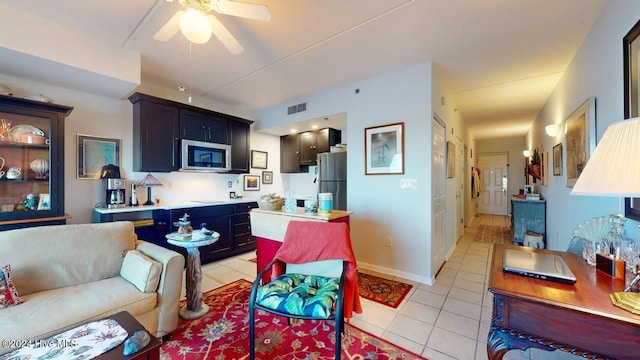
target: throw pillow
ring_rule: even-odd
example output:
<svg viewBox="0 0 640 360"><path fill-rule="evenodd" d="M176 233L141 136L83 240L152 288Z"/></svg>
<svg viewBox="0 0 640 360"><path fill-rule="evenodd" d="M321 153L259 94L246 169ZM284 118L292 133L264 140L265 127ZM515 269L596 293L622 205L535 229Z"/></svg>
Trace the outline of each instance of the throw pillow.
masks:
<svg viewBox="0 0 640 360"><path fill-rule="evenodd" d="M5 308L22 303L23 302L19 296L11 277L11 268L9 264L0 267L0 309Z"/></svg>
<svg viewBox="0 0 640 360"><path fill-rule="evenodd" d="M139 290L143 292L155 292L158 286L162 269L162 264L159 262L147 256L138 250L131 250L126 253L119 275L131 283Z"/></svg>

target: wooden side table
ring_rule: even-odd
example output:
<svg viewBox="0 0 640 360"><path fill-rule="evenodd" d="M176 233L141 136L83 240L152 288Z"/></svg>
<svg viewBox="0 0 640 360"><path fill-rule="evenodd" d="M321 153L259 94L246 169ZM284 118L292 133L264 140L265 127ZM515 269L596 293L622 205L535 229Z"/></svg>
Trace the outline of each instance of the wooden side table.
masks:
<svg viewBox="0 0 640 360"><path fill-rule="evenodd" d="M501 359L511 349L521 349L536 348L548 351L558 350L591 359L640 359L640 355L637 350L640 346L640 316L622 309L612 304L608 294L623 291L626 285L625 280L613 278L587 265L580 255L562 252L509 245L496 244L494 248L488 289L493 295L493 310L490 330L487 343L488 359L495 360ZM505 248L526 252L536 252L560 255L577 278L576 284L564 284L502 272L502 253Z"/></svg>
<svg viewBox="0 0 640 360"><path fill-rule="evenodd" d="M192 232L192 239L184 239L184 235L176 232L166 235L167 241L173 245L185 248L187 252L186 273L185 285L186 289L187 305L180 310L180 316L184 319L195 319L200 317L208 311L208 306L202 302L202 293L201 286L202 274L199 247L209 245L217 241L220 235L216 232L209 236L202 236L196 232Z"/></svg>

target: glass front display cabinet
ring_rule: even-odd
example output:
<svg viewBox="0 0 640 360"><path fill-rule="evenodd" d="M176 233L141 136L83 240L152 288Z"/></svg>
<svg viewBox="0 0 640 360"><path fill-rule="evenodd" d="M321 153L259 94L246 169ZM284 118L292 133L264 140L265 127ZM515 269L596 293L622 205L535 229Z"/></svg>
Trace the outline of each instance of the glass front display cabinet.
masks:
<svg viewBox="0 0 640 360"><path fill-rule="evenodd" d="M0 231L31 226L54 224L64 224L67 217L64 212L64 120L74 108L66 106L8 96L0 96Z"/></svg>

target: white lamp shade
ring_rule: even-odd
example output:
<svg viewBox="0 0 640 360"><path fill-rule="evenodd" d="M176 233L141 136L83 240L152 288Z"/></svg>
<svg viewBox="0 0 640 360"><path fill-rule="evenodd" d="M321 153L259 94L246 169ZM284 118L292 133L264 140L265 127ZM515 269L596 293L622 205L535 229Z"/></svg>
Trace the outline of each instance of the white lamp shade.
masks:
<svg viewBox="0 0 640 360"><path fill-rule="evenodd" d="M211 38L212 32L212 28L204 12L195 8L188 8L182 16L180 20L180 29L184 36L190 41L197 44L204 44Z"/></svg>
<svg viewBox="0 0 640 360"><path fill-rule="evenodd" d="M640 118L635 118L617 122L608 127L574 186L570 194L574 195L612 196L625 197L640 197Z"/></svg>

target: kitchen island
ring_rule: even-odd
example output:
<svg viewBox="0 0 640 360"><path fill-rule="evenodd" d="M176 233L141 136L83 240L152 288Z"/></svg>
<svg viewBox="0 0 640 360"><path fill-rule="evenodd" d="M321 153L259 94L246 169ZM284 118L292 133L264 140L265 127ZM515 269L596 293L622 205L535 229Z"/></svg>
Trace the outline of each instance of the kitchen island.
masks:
<svg viewBox="0 0 640 360"><path fill-rule="evenodd" d="M274 258L275 254L282 244L289 221L340 222L344 222L349 224L350 216L353 212L340 210L333 210L327 214L308 214L304 212L304 208L298 207L296 212L288 213L283 210L267 210L255 208L250 211L251 233L256 239L257 267L258 271L262 270ZM266 282L270 280L270 274L265 274L262 280Z"/></svg>

